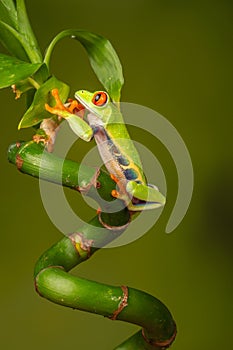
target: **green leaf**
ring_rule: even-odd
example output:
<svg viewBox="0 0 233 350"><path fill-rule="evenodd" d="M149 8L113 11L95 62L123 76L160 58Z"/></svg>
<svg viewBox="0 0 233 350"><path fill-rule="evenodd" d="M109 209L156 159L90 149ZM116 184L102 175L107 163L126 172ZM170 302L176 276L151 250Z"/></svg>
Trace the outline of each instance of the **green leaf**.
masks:
<svg viewBox="0 0 233 350"><path fill-rule="evenodd" d="M14 3L12 0L0 0L0 20L8 24L16 29L17 27L17 14Z"/></svg>
<svg viewBox="0 0 233 350"><path fill-rule="evenodd" d="M41 122L43 119L50 118L51 114L45 110L45 104L54 105L54 100L50 93L52 89L57 88L59 91L59 95L63 103L66 101L69 94L69 86L62 82L58 80L53 76L48 80L36 91L32 104L22 118L19 124L18 128L27 128L35 125Z"/></svg>
<svg viewBox="0 0 233 350"><path fill-rule="evenodd" d="M70 37L79 41L83 45L87 52L91 65L99 80L107 91L111 97L114 102L118 102L120 99L121 89L123 85L124 81L121 64L119 59L114 49L109 41L105 38L99 35L90 32L79 30L74 30L66 30L60 33L54 38L49 47L47 51L45 59L45 63L48 65L52 51L56 43L62 39L66 37Z"/></svg>
<svg viewBox="0 0 233 350"><path fill-rule="evenodd" d="M50 75L46 64L44 63L43 63L38 71L34 74L34 78L38 83L38 84L42 85L49 77Z"/></svg>
<svg viewBox="0 0 233 350"><path fill-rule="evenodd" d="M87 32L80 32L76 34L76 39L78 39L87 51L90 61L91 65L97 76L100 81L104 87L109 93L112 99L117 102L120 100L121 89L123 85L124 81L121 64L119 59L115 51L110 42L106 39L100 36Z"/></svg>
<svg viewBox="0 0 233 350"><path fill-rule="evenodd" d="M9 6L7 7L8 3L4 0L0 0L1 7L0 7L3 11L2 16L0 13L0 40L10 53L20 59L27 61L29 59L33 63L42 63L42 56L37 41L31 28L30 24L25 7L24 0L16 0L16 10L11 0L9 2ZM9 14L12 10L12 15Z"/></svg>
<svg viewBox="0 0 233 350"><path fill-rule="evenodd" d="M16 58L7 55L1 54L0 55L0 88L11 86L11 85L16 83L29 77L39 69L41 65L41 63L35 64L33 64L19 60Z"/></svg>
<svg viewBox="0 0 233 350"><path fill-rule="evenodd" d="M28 61L28 57L24 49L23 40L23 39L19 33L13 27L6 23L0 20L0 41L4 47L8 50L8 52L19 59L23 60Z"/></svg>
<svg viewBox="0 0 233 350"><path fill-rule="evenodd" d="M34 63L37 62L41 62L42 60L42 56L35 36L30 24L27 14L25 5L24 0L16 0L16 5L18 21L18 29L19 33L21 33L27 43L27 50L28 55Z"/></svg>

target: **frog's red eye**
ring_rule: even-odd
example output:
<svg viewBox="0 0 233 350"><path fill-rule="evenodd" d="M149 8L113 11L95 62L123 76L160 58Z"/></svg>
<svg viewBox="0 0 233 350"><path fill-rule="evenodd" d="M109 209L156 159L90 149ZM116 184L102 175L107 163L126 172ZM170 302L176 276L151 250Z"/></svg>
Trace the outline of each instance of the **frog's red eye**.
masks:
<svg viewBox="0 0 233 350"><path fill-rule="evenodd" d="M100 107L104 106L107 102L108 101L108 97L107 93L106 93L102 91L100 92L95 93L93 98L92 100L93 104Z"/></svg>

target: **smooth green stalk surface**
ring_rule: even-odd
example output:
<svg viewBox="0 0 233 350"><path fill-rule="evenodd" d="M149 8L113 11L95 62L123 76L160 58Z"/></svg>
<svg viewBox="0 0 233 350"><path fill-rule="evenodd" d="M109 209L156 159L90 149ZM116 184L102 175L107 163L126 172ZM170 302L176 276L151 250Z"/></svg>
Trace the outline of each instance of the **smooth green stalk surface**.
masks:
<svg viewBox="0 0 233 350"><path fill-rule="evenodd" d="M82 167L82 175L79 174L81 168L79 164L70 160L64 160L45 151L44 146L31 141L26 143L24 142L11 145L8 152L8 158L11 163L15 164L20 171L36 177L41 177L46 180L81 191L86 190L86 194L97 200L96 192L101 196L100 204L103 210L111 205L116 205L119 210L113 213L104 212L95 217L72 234L62 239L45 252L38 261L35 267L35 285L38 293L49 300L61 305L102 315L113 320L120 320L140 325L142 329L115 349L120 350L139 349L165 349L170 346L176 335L176 328L175 323L169 311L164 304L154 297L146 293L136 289L124 286L117 287L104 284L70 275L68 271L77 265L91 257L99 248L104 246L122 234L129 223L130 217L129 211L124 207L123 202L114 200L111 195L111 190L115 188L115 184L105 172L101 171L97 172L90 167Z"/></svg>
<svg viewBox="0 0 233 350"><path fill-rule="evenodd" d="M111 226L121 226L126 224L130 219L130 214L124 204L121 200L115 200L111 195L111 191L115 188L116 184L107 173L101 170L99 171L90 167L82 165L70 160L60 158L46 151L44 147L41 143L38 144L32 141L27 142L20 142L10 145L8 152L8 158L10 162L16 165L19 171L44 180L56 183L63 186L79 191L96 200L98 199L98 203L101 208L101 216L104 222ZM109 204L114 212L110 216L108 213Z"/></svg>

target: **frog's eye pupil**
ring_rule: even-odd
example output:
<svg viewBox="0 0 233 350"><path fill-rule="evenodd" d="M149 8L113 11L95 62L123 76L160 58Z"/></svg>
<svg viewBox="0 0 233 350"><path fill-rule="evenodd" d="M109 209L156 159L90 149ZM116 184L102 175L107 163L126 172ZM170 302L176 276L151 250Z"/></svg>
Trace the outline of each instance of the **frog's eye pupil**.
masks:
<svg viewBox="0 0 233 350"><path fill-rule="evenodd" d="M101 94L96 94L95 97L95 101L98 102L99 98L100 100Z"/></svg>
<svg viewBox="0 0 233 350"><path fill-rule="evenodd" d="M108 94L102 91L100 92L95 93L95 94L92 100L93 104L97 106L102 107L106 104L108 100Z"/></svg>

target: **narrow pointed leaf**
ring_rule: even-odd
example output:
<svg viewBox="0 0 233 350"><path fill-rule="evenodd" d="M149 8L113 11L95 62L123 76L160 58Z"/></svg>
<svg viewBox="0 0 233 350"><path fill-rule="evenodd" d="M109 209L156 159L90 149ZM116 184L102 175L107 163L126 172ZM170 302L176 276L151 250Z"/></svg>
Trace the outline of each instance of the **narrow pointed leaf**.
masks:
<svg viewBox="0 0 233 350"><path fill-rule="evenodd" d="M58 80L53 76L42 85L36 92L32 103L30 107L24 115L21 120L19 124L18 128L27 128L35 125L39 123L44 119L51 117L51 114L45 110L45 104L53 105L54 101L50 94L51 90L55 88L59 89L59 95L63 103L66 101L69 94L69 86L64 83Z"/></svg>
<svg viewBox="0 0 233 350"><path fill-rule="evenodd" d="M124 82L121 63L114 49L109 41L103 37L95 34L83 31L77 31L73 34L77 40L79 40L86 50L88 54L91 65L97 76L100 81L104 87L109 93L111 97L114 101L119 101L120 97L121 89Z"/></svg>
<svg viewBox="0 0 233 350"><path fill-rule="evenodd" d="M109 94L114 102L118 102L120 99L121 89L123 85L124 81L121 64L119 59L114 49L109 41L105 38L99 35L90 32L79 30L65 30L57 35L53 40L48 48L45 60L48 66L49 62L51 53L56 43L62 39L66 37L70 37L79 41L83 46L86 50L92 67L99 80L102 84L104 88Z"/></svg>
<svg viewBox="0 0 233 350"><path fill-rule="evenodd" d="M12 26L12 27L17 28L17 14L13 0L0 0L0 20Z"/></svg>
<svg viewBox="0 0 233 350"><path fill-rule="evenodd" d="M16 84L16 83L29 77L39 69L41 65L40 63L36 64L33 64L19 60L13 57L2 54L0 54L0 88L11 86L12 84Z"/></svg>
<svg viewBox="0 0 233 350"><path fill-rule="evenodd" d="M24 39L17 31L17 30L6 23L0 20L0 41L4 47L8 50L9 53L18 58L22 60L28 61L28 56L24 48L25 43Z"/></svg>
<svg viewBox="0 0 233 350"><path fill-rule="evenodd" d="M35 36L30 24L27 14L25 5L24 0L17 0L16 3L17 14L18 20L18 30L25 39L27 43L28 50L26 50L31 52L31 54L29 57L33 58L32 62L41 62L42 60L42 56Z"/></svg>

